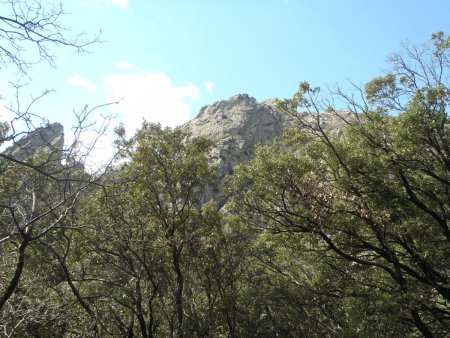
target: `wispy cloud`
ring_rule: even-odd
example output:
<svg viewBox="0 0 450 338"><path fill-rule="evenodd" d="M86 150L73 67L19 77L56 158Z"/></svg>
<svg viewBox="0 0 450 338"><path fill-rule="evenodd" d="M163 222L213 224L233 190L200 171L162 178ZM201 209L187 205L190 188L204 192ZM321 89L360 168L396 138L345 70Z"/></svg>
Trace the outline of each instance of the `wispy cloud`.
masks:
<svg viewBox="0 0 450 338"><path fill-rule="evenodd" d="M116 66L122 69L129 69L133 68L133 65L129 62L125 60L123 60L118 62L117 61Z"/></svg>
<svg viewBox="0 0 450 338"><path fill-rule="evenodd" d="M114 151L114 145L113 147L114 136L110 131L109 133L100 135L96 129L100 126L108 123L108 118L100 114L98 114L91 117L91 122L96 122L91 127L82 131L80 135L76 135L69 130L71 129L66 127L65 138L64 142L67 147L73 144L75 140L77 141L75 145L82 155L78 160L84 163L85 167L88 171L95 172L103 166L111 161ZM90 149L89 154L85 154L87 149Z"/></svg>
<svg viewBox="0 0 450 338"><path fill-rule="evenodd" d="M205 85L205 88L209 94L212 94L213 89L214 85L214 83L210 81L206 81L204 85Z"/></svg>
<svg viewBox="0 0 450 338"><path fill-rule="evenodd" d="M97 90L97 86L79 74L74 74L69 80L69 84L71 85L80 87L89 91L95 91Z"/></svg>
<svg viewBox="0 0 450 338"><path fill-rule="evenodd" d="M120 114L119 119L123 121L126 128L127 132L134 133L140 126L144 118L148 121L153 122L158 122L165 126L169 126L173 127L187 122L190 118L191 106L189 101L194 101L200 98L200 89L191 83L181 86L177 86L173 84L169 76L161 72L152 73L150 72L142 72L140 73L116 74L110 75L105 77L104 82L108 101L116 101L123 97L123 100L115 108Z"/></svg>

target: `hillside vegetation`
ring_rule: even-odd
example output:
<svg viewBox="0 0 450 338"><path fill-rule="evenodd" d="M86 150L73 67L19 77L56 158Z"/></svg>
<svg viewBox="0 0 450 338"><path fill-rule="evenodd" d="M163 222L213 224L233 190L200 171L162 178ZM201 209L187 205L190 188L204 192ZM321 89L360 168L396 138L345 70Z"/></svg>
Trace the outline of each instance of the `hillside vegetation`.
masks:
<svg viewBox="0 0 450 338"><path fill-rule="evenodd" d="M258 146L245 162L227 171L227 186L223 188L224 177L218 177L210 156L215 143L206 137L192 137L186 128L171 129L145 122L133 137L127 138L122 127L116 130L117 164L97 173L86 173L81 165L87 148L79 147L83 137L64 149L49 146L23 159L19 153L0 153L0 336L15 337L448 337L450 333L450 138L448 110L450 99L450 37L437 32L426 46L405 46L402 52L391 56L391 71L350 92L339 89L325 93L303 81L294 97L277 102L276 107L292 124L283 134ZM21 139L21 135L7 123L0 124L0 144ZM338 122L339 130L327 128L327 116ZM210 191L227 192L227 197L215 201ZM85 113L79 116L79 132L85 128Z"/></svg>

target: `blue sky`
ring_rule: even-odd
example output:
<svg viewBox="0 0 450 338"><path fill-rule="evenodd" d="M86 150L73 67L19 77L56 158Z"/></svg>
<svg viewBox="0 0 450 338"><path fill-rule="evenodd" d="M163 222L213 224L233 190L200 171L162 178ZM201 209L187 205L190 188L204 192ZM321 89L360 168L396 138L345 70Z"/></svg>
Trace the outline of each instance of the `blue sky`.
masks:
<svg viewBox="0 0 450 338"><path fill-rule="evenodd" d="M361 85L390 68L385 61L390 52L399 51L401 42L422 43L428 41L432 33L441 30L450 34L450 1L442 0L188 0L63 0L64 7L71 15L64 17L62 22L74 32L85 31L93 35L101 29L104 43L93 45L89 54L79 55L68 49L56 49L57 68L53 69L44 63L36 66L30 72L31 80L21 80L31 84L21 91L25 98L30 93L35 95L45 89L56 89L54 93L44 98L36 108L51 121L59 121L69 125L73 110L78 110L86 104L93 106L124 97L120 105L103 111L117 114L116 123L122 120L131 132L138 127L143 118L171 126L182 124L194 116L202 106L238 93L246 93L261 100L273 97L284 98L294 93L300 81L305 80L316 86L332 85L350 80ZM6 82L18 79L11 68L1 70L0 91L4 105L13 98Z"/></svg>

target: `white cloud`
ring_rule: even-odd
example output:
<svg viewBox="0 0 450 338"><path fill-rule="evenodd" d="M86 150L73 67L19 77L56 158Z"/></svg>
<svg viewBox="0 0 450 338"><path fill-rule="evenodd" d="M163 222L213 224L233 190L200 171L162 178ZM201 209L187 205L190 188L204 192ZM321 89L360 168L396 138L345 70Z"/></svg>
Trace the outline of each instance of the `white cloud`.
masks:
<svg viewBox="0 0 450 338"><path fill-rule="evenodd" d="M199 100L200 96L199 88L191 83L179 87L175 86L167 75L161 72L154 73L146 72L142 73L134 73L106 76L104 82L108 101L116 101L123 97L119 105L115 106L118 111L121 115L119 119L123 121L126 128L127 132L134 133L140 126L144 118L150 122L158 122L165 126L169 126L173 127L189 121L191 108L189 101Z"/></svg>
<svg viewBox="0 0 450 338"><path fill-rule="evenodd" d="M69 79L69 84L71 85L80 87L85 89L89 91L95 91L97 90L97 86L88 80L83 77L79 74L76 74Z"/></svg>
<svg viewBox="0 0 450 338"><path fill-rule="evenodd" d="M205 88L209 94L212 94L213 86L214 88L214 83L210 81L206 81L205 84Z"/></svg>
<svg viewBox="0 0 450 338"><path fill-rule="evenodd" d="M113 143L116 137L113 131L115 119L111 115L109 111L105 116L102 109L96 111L94 107L89 107L94 109L89 117L89 120L85 121L86 127L82 130L80 134L74 132L73 125L78 124L74 120L72 124L68 123L65 124L64 143L66 148L73 147L73 155L76 161L84 164L86 170L93 173L99 170L111 162L114 154L114 147Z"/></svg>
<svg viewBox="0 0 450 338"><path fill-rule="evenodd" d="M101 135L100 138L98 134L93 128L82 132L78 139L75 151L77 155L76 160L83 164L88 171L95 172L103 167L111 161L113 154L113 141L114 137L111 135ZM68 131L65 135L65 146L68 147L72 145L74 141L74 135Z"/></svg>
<svg viewBox="0 0 450 338"><path fill-rule="evenodd" d="M121 61L120 61L116 63L116 66L123 69L129 69L133 68L133 65L129 62L125 60Z"/></svg>

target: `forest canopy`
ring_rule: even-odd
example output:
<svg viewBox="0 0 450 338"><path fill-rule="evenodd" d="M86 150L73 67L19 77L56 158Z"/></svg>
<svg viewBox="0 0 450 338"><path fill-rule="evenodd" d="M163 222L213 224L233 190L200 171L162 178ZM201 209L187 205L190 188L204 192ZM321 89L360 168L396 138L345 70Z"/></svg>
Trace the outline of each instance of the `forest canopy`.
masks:
<svg viewBox="0 0 450 338"><path fill-rule="evenodd" d="M92 148L80 147L82 131L88 127L89 108L77 115L76 142L61 149L51 144L25 157L4 150L0 155L0 334L7 337L417 337L447 337L450 333L450 147L448 107L450 100L450 38L440 31L424 46L404 45L402 52L390 56L391 70L350 93L339 88L326 92L303 81L292 98L279 101L277 109L293 118L293 126L271 143L258 145L254 159L238 166L228 175L228 202L224 206L211 199L210 191L218 184L215 168L210 162L211 140L191 137L183 128L166 128L145 121L133 136L127 137L122 127L116 130L117 161L97 172L85 172L82 162ZM59 7L43 8L27 7L44 21L28 22L20 14L13 19L0 16L0 22L14 31L0 30L0 62L25 71L32 64L21 59L22 38L36 47L42 58L54 63L46 43L82 49L96 40L66 39L60 25L52 26L63 12ZM25 121L26 131L19 131L11 121L0 121L0 144L20 144L20 138L43 130L30 123L31 111L16 111L14 121ZM338 133L329 131L322 120L325 113L335 116L342 125ZM40 30L39 22L50 22L49 31ZM103 133L107 125L102 125L97 132Z"/></svg>

